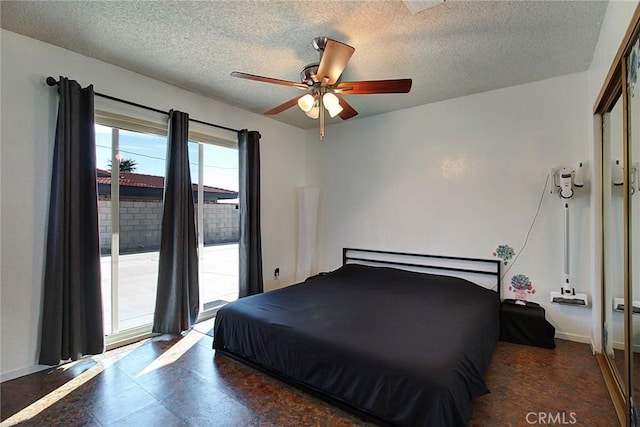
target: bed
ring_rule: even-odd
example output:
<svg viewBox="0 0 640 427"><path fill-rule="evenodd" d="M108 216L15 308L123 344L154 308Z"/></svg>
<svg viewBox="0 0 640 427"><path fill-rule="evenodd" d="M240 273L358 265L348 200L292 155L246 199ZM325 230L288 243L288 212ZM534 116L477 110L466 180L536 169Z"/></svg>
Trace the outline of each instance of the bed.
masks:
<svg viewBox="0 0 640 427"><path fill-rule="evenodd" d="M240 299L221 308L217 314L214 327L214 349L269 373L379 424L410 426L465 426L471 418L471 398L490 392L482 379L499 336L500 278L500 262L495 260L437 256L357 249L343 249L343 266L334 271L313 276L301 283L273 291ZM489 278L487 283L479 285L480 278ZM473 282L464 278L459 275L471 276Z"/></svg>

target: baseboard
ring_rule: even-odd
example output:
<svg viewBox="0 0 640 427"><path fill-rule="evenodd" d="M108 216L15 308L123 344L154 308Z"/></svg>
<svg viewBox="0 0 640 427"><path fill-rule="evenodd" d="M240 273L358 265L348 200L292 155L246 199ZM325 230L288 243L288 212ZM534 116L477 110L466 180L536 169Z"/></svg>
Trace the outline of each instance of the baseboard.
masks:
<svg viewBox="0 0 640 427"><path fill-rule="evenodd" d="M625 347L625 346L624 342L614 341L612 344L613 349L617 350L624 351ZM633 344L632 348L634 353L640 353L640 344Z"/></svg>
<svg viewBox="0 0 640 427"><path fill-rule="evenodd" d="M7 381L37 372L52 368L51 366L43 365L34 365L27 367L18 369L6 372L0 373L0 383Z"/></svg>
<svg viewBox="0 0 640 427"><path fill-rule="evenodd" d="M555 337L556 338L563 339L565 340L583 343L592 345L591 346L593 351L593 344L592 340L590 336L584 336L576 334L557 331L556 330Z"/></svg>

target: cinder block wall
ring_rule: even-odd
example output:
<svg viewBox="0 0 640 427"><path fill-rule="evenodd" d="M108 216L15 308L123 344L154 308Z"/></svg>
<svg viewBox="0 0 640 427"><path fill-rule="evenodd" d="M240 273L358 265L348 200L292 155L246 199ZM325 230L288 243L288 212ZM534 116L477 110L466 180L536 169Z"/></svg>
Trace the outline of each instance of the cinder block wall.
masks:
<svg viewBox="0 0 640 427"><path fill-rule="evenodd" d="M211 203L204 205L204 239L205 245L214 243L237 242L239 239L239 210L236 205Z"/></svg>
<svg viewBox="0 0 640 427"><path fill-rule="evenodd" d="M120 252L150 251L159 249L160 243L160 233L162 217L162 203L158 201L120 201ZM228 204L206 203L204 207L204 241L205 245L220 243L237 242L239 238L239 211L236 204ZM101 253L111 253L111 200L99 200Z"/></svg>

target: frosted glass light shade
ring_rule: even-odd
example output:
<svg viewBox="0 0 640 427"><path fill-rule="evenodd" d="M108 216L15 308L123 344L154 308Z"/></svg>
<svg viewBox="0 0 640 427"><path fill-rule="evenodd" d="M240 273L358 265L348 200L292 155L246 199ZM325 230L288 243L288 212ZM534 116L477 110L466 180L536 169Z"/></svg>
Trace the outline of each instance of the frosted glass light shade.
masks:
<svg viewBox="0 0 640 427"><path fill-rule="evenodd" d="M313 96L311 94L307 94L299 98L297 102L299 107L306 113L310 112L312 109L314 105L315 100Z"/></svg>
<svg viewBox="0 0 640 427"><path fill-rule="evenodd" d="M323 95L323 101L324 105L328 108L333 106L335 105L339 105L339 100L336 95L330 92L328 92Z"/></svg>
<svg viewBox="0 0 640 427"><path fill-rule="evenodd" d="M319 116L319 108L317 104L315 104L309 111L305 113L307 116L313 119L317 119Z"/></svg>
<svg viewBox="0 0 640 427"><path fill-rule="evenodd" d="M343 107L338 104L336 105L331 107L327 107L327 110L332 118L339 114L343 109Z"/></svg>
<svg viewBox="0 0 640 427"><path fill-rule="evenodd" d="M343 110L343 107L340 105L338 97L332 93L328 92L323 95L323 103L332 118L333 118Z"/></svg>

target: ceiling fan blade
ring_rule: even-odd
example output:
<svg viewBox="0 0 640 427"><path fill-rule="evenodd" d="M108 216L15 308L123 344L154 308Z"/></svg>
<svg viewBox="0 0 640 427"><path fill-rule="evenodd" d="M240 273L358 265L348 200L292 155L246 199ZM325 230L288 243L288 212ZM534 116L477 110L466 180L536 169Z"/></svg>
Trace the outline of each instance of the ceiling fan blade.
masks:
<svg viewBox="0 0 640 427"><path fill-rule="evenodd" d="M232 78L233 77L241 78L256 81L287 86L295 87L303 89L307 89L310 87L305 84L291 81L278 79L256 75L240 72L235 71L231 73Z"/></svg>
<svg viewBox="0 0 640 427"><path fill-rule="evenodd" d="M335 87L337 90L346 95L374 94L395 93L408 93L412 86L412 79L397 79L393 80L378 80L366 81L342 82Z"/></svg>
<svg viewBox="0 0 640 427"><path fill-rule="evenodd" d="M328 78L327 84L332 85L336 83L354 52L354 48L348 45L328 38L316 74L317 81L322 82L326 78Z"/></svg>
<svg viewBox="0 0 640 427"><path fill-rule="evenodd" d="M336 94L337 98L339 99L339 103L340 105L343 109L338 115L342 120L346 120L355 116L359 114L358 113L343 97L338 94Z"/></svg>
<svg viewBox="0 0 640 427"><path fill-rule="evenodd" d="M297 103L297 102L300 97L298 96L289 100L284 103L269 110L264 113L264 115L274 115L286 110L298 104Z"/></svg>

